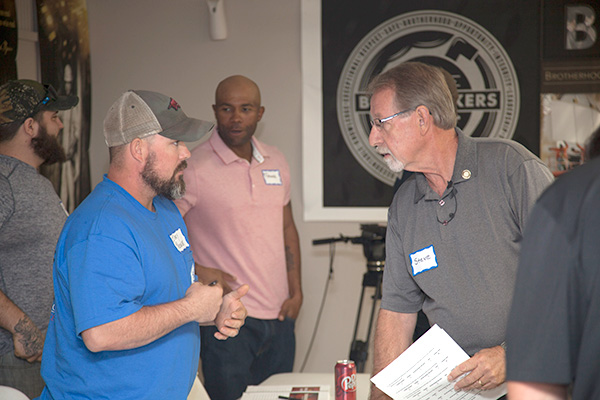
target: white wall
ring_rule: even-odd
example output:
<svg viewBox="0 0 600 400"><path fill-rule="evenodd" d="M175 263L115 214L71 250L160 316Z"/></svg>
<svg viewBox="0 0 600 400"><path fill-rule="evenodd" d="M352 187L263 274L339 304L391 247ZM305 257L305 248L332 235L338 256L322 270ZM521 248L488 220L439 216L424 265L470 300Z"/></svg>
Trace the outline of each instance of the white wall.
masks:
<svg viewBox="0 0 600 400"><path fill-rule="evenodd" d="M263 104L267 109L256 135L262 140L279 147L287 157L292 171L292 205L301 240L303 270L304 304L297 322L297 351L295 370L300 370L314 328L328 272L328 246L312 246L312 239L339 236L359 236L359 223L307 223L303 221L302 186L302 151L312 151L301 147L302 128L301 120L300 0L225 0L229 37L223 41L212 41L209 36L207 4L204 0L87 0L91 54L92 94L92 131L90 154L93 186L100 181L108 166L108 153L103 141L102 122L107 109L120 94L128 89L144 89L162 92L176 99L189 116L213 120L212 108L215 87L220 80L232 74L244 74L256 81L261 88ZM330 286L316 340L305 370L309 372L331 372L337 359L347 358L360 294L362 276L366 269L361 245L337 244L334 278Z"/></svg>

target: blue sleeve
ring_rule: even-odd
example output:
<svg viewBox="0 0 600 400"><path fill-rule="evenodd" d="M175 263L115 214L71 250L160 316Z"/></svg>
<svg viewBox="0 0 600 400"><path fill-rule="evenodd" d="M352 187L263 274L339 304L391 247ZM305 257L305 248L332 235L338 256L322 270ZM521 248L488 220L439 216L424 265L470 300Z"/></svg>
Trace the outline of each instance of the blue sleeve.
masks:
<svg viewBox="0 0 600 400"><path fill-rule="evenodd" d="M135 250L124 243L111 238L92 234L87 240L74 246L69 252L67 260L69 279L69 289L71 296L76 329L78 335L84 330L129 316L142 308L141 299L144 293L145 281L139 258Z"/></svg>

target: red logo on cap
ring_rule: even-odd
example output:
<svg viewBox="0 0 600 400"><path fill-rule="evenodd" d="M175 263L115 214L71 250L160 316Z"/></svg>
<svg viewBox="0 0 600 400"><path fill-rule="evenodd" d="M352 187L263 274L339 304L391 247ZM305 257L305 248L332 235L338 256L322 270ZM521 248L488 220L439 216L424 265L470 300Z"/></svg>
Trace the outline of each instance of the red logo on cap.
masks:
<svg viewBox="0 0 600 400"><path fill-rule="evenodd" d="M170 100L168 108L169 109L173 108L176 112L177 111L181 108L180 106L174 99L170 98Z"/></svg>

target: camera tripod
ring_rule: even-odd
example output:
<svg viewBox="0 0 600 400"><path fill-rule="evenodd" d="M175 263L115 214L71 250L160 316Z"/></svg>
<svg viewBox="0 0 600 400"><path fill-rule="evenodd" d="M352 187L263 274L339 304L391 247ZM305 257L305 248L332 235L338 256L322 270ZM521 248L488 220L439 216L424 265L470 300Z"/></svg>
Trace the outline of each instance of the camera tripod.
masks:
<svg viewBox="0 0 600 400"><path fill-rule="evenodd" d="M381 287L383 275L383 268L386 261L368 261L367 266L367 271L363 276L362 287L351 346L349 358L355 361L357 372L361 373L364 372L366 361L368 357L369 344L378 301L381 300ZM367 333L365 340L358 340L357 336L366 288L374 286L375 290L372 299L371 310Z"/></svg>
<svg viewBox="0 0 600 400"><path fill-rule="evenodd" d="M354 244L361 244L363 247L363 253L367 260L367 272L363 275L362 288L353 336L349 358L354 361L358 372L364 372L366 362L368 355L368 349L377 302L381 299L381 287L385 262L385 241L386 227L374 224L361 224L362 235L359 237L346 237L342 235L338 238L318 239L312 241L313 245L319 245L329 243L333 243L341 241L345 242L349 241ZM357 335L366 287L375 287L375 292L372 298L372 304L367 335L364 341L356 339Z"/></svg>

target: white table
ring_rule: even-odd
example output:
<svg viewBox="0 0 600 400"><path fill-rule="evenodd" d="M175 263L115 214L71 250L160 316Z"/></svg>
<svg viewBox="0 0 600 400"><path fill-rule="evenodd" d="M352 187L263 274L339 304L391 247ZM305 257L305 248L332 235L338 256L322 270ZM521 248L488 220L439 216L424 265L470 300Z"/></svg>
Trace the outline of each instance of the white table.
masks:
<svg viewBox="0 0 600 400"><path fill-rule="evenodd" d="M260 384L260 386L266 385L273 386L295 385L296 386L308 386L329 385L330 389L330 400L335 400L335 391L334 372L330 373L282 373L273 375ZM356 400L367 400L370 392L370 375L366 373L358 373L356 376L357 392Z"/></svg>
<svg viewBox="0 0 600 400"><path fill-rule="evenodd" d="M0 399L5 400L30 400L28 399L30 398L20 391L14 388L5 386L0 386Z"/></svg>

